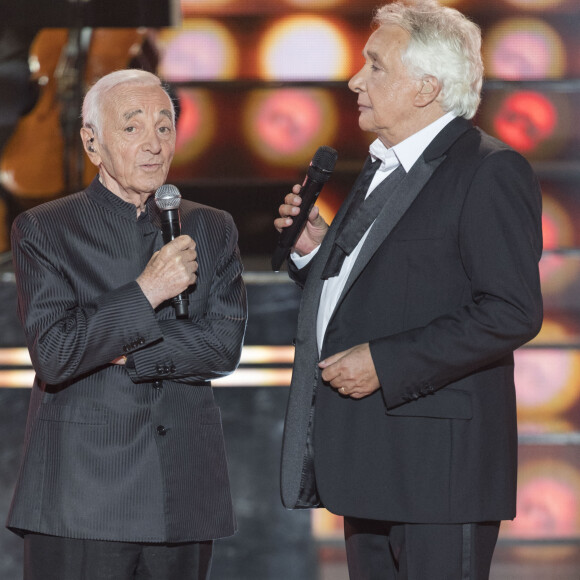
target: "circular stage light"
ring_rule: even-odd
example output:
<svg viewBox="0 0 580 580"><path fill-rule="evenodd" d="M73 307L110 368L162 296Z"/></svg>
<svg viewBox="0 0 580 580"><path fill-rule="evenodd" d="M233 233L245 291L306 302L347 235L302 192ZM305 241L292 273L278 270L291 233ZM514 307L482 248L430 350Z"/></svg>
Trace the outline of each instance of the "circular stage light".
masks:
<svg viewBox="0 0 580 580"><path fill-rule="evenodd" d="M236 78L239 58L236 43L233 36L225 26L214 20L206 19L185 20L180 30L164 29L158 39L161 56L159 71L161 77L172 82L182 82L192 80L226 80Z"/></svg>
<svg viewBox="0 0 580 580"><path fill-rule="evenodd" d="M566 53L564 45L558 33L544 21L534 18L511 18L501 22L485 34L483 48L484 61L487 77L511 80L530 79L558 78L564 76L566 69Z"/></svg>
<svg viewBox="0 0 580 580"><path fill-rule="evenodd" d="M569 539L578 537L580 530L580 470L569 462L558 459L536 459L529 461L522 460L519 467L517 505L517 517L512 521L502 522L502 538L530 540L550 540ZM551 546L549 544L540 550L533 546L524 546L515 548L518 554L527 560L550 560L564 557L576 551L577 547L573 545Z"/></svg>
<svg viewBox="0 0 580 580"><path fill-rule="evenodd" d="M568 103L561 95L552 94L548 96L536 91L517 91L504 95L490 95L485 104L485 117L491 120L494 134L500 139L524 155L531 155L544 158L550 158L557 154L558 150L566 144L568 134L570 130Z"/></svg>
<svg viewBox="0 0 580 580"><path fill-rule="evenodd" d="M544 241L544 250L555 250L561 247L571 247L574 243L574 226L569 214L563 206L553 199L545 190L543 196L542 226ZM577 279L580 269L580 261L569 259L566 255L548 252L543 254L539 267L542 291L545 296L557 294L563 291Z"/></svg>
<svg viewBox="0 0 580 580"><path fill-rule="evenodd" d="M580 398L578 387L580 383L580 353L576 350L553 348L526 348L515 351L515 368L514 375L517 393L518 413L529 419L531 415L554 415L565 412L577 404Z"/></svg>
<svg viewBox="0 0 580 580"><path fill-rule="evenodd" d="M172 166L179 167L193 161L207 148L215 133L216 112L208 91L196 89L178 89L178 94L180 106L180 114L177 127L176 149L173 160Z"/></svg>
<svg viewBox="0 0 580 580"><path fill-rule="evenodd" d="M268 80L341 80L349 76L350 66L350 54L348 41L339 25L329 19L316 16L299 15L284 18L278 21L268 29L259 46L259 64L261 77Z"/></svg>
<svg viewBox="0 0 580 580"><path fill-rule="evenodd" d="M253 150L261 157L271 163L282 166L292 166L309 161L314 153L320 145L331 144L336 131L337 121L336 105L330 95L322 89L276 89L250 92L244 111L244 132Z"/></svg>

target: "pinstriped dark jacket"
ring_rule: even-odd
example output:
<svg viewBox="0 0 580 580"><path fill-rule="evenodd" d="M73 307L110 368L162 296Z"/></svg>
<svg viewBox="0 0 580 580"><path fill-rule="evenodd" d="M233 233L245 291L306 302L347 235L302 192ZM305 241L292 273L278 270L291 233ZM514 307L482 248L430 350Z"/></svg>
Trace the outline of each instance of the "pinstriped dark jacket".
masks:
<svg viewBox="0 0 580 580"><path fill-rule="evenodd" d="M209 380L231 373L238 365L246 322L246 298L235 225L228 213L184 200L181 206L182 232L191 235L198 247L198 281L190 291L189 320L176 320L172 306L165 302L154 312L135 281L154 252L162 246L159 211L151 197L145 213L135 219L135 206L123 201L95 180L85 191L36 207L20 215L14 223L12 243L19 299L18 308L36 374L27 421L24 455L7 524L14 532L31 531L66 537L123 541L172 542L212 539L233 534L235 529L219 408L215 404ZM110 361L127 353L127 366L111 365Z"/></svg>

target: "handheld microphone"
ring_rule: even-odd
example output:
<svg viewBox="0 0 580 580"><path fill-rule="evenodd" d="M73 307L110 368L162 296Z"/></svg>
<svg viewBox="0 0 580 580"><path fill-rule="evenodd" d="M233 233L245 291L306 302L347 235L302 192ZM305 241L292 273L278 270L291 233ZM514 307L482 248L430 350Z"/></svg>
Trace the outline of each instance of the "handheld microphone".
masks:
<svg viewBox="0 0 580 580"><path fill-rule="evenodd" d="M273 254L271 264L274 271L279 271L282 264L287 259L291 249L302 232L308 217L321 191L324 184L328 181L337 161L338 154L336 150L327 146L321 146L314 155L309 167L299 195L302 199L299 215L292 216L293 223L281 231L278 242Z"/></svg>
<svg viewBox="0 0 580 580"><path fill-rule="evenodd" d="M159 209L161 209L162 235L164 243L166 244L181 235L181 228L179 211L179 207L181 200L181 195L178 189L174 185L166 184L158 188L155 194L155 201ZM175 310L176 318L181 319L188 317L189 298L186 292L182 292L177 296L172 299L172 304Z"/></svg>

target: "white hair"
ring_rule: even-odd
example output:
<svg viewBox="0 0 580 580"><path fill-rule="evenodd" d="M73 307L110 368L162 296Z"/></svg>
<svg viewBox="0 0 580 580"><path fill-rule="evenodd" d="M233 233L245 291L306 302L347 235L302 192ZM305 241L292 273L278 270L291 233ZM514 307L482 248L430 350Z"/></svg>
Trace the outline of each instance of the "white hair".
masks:
<svg viewBox="0 0 580 580"><path fill-rule="evenodd" d="M153 86L162 88L168 96L171 104L171 110L173 122L175 125L175 111L173 102L171 96L163 85L161 79L154 74L140 69L123 69L108 74L99 79L87 92L84 99L82 109L82 123L84 127L92 128L98 138L100 135L104 99L107 92L120 85L127 84L131 84L139 86Z"/></svg>
<svg viewBox="0 0 580 580"><path fill-rule="evenodd" d="M436 0L400 0L377 9L373 21L376 26L396 25L407 31L410 35L408 46L401 56L404 64L412 75L419 79L427 75L437 78L442 87L440 101L443 110L468 119L474 116L480 103L483 78L483 65L481 55L481 29L457 10L439 5Z"/></svg>

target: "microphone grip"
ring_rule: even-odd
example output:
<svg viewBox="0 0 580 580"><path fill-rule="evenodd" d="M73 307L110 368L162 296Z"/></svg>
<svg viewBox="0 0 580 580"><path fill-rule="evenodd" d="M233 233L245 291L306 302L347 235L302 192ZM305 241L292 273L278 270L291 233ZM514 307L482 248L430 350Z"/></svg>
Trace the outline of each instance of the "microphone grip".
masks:
<svg viewBox="0 0 580 580"><path fill-rule="evenodd" d="M181 234L181 228L178 208L166 210L162 211L162 235L164 243L167 244ZM180 319L184 319L188 318L189 300L187 292L183 292L172 298L171 302L176 314L176 318Z"/></svg>
<svg viewBox="0 0 580 580"><path fill-rule="evenodd" d="M307 178L299 194L302 199L299 214L291 217L293 221L291 225L283 229L279 236L278 243L274 250L271 262L273 271L279 272L280 268L289 255L291 249L295 244L305 226L309 215L321 191L324 184L317 181L315 179Z"/></svg>

